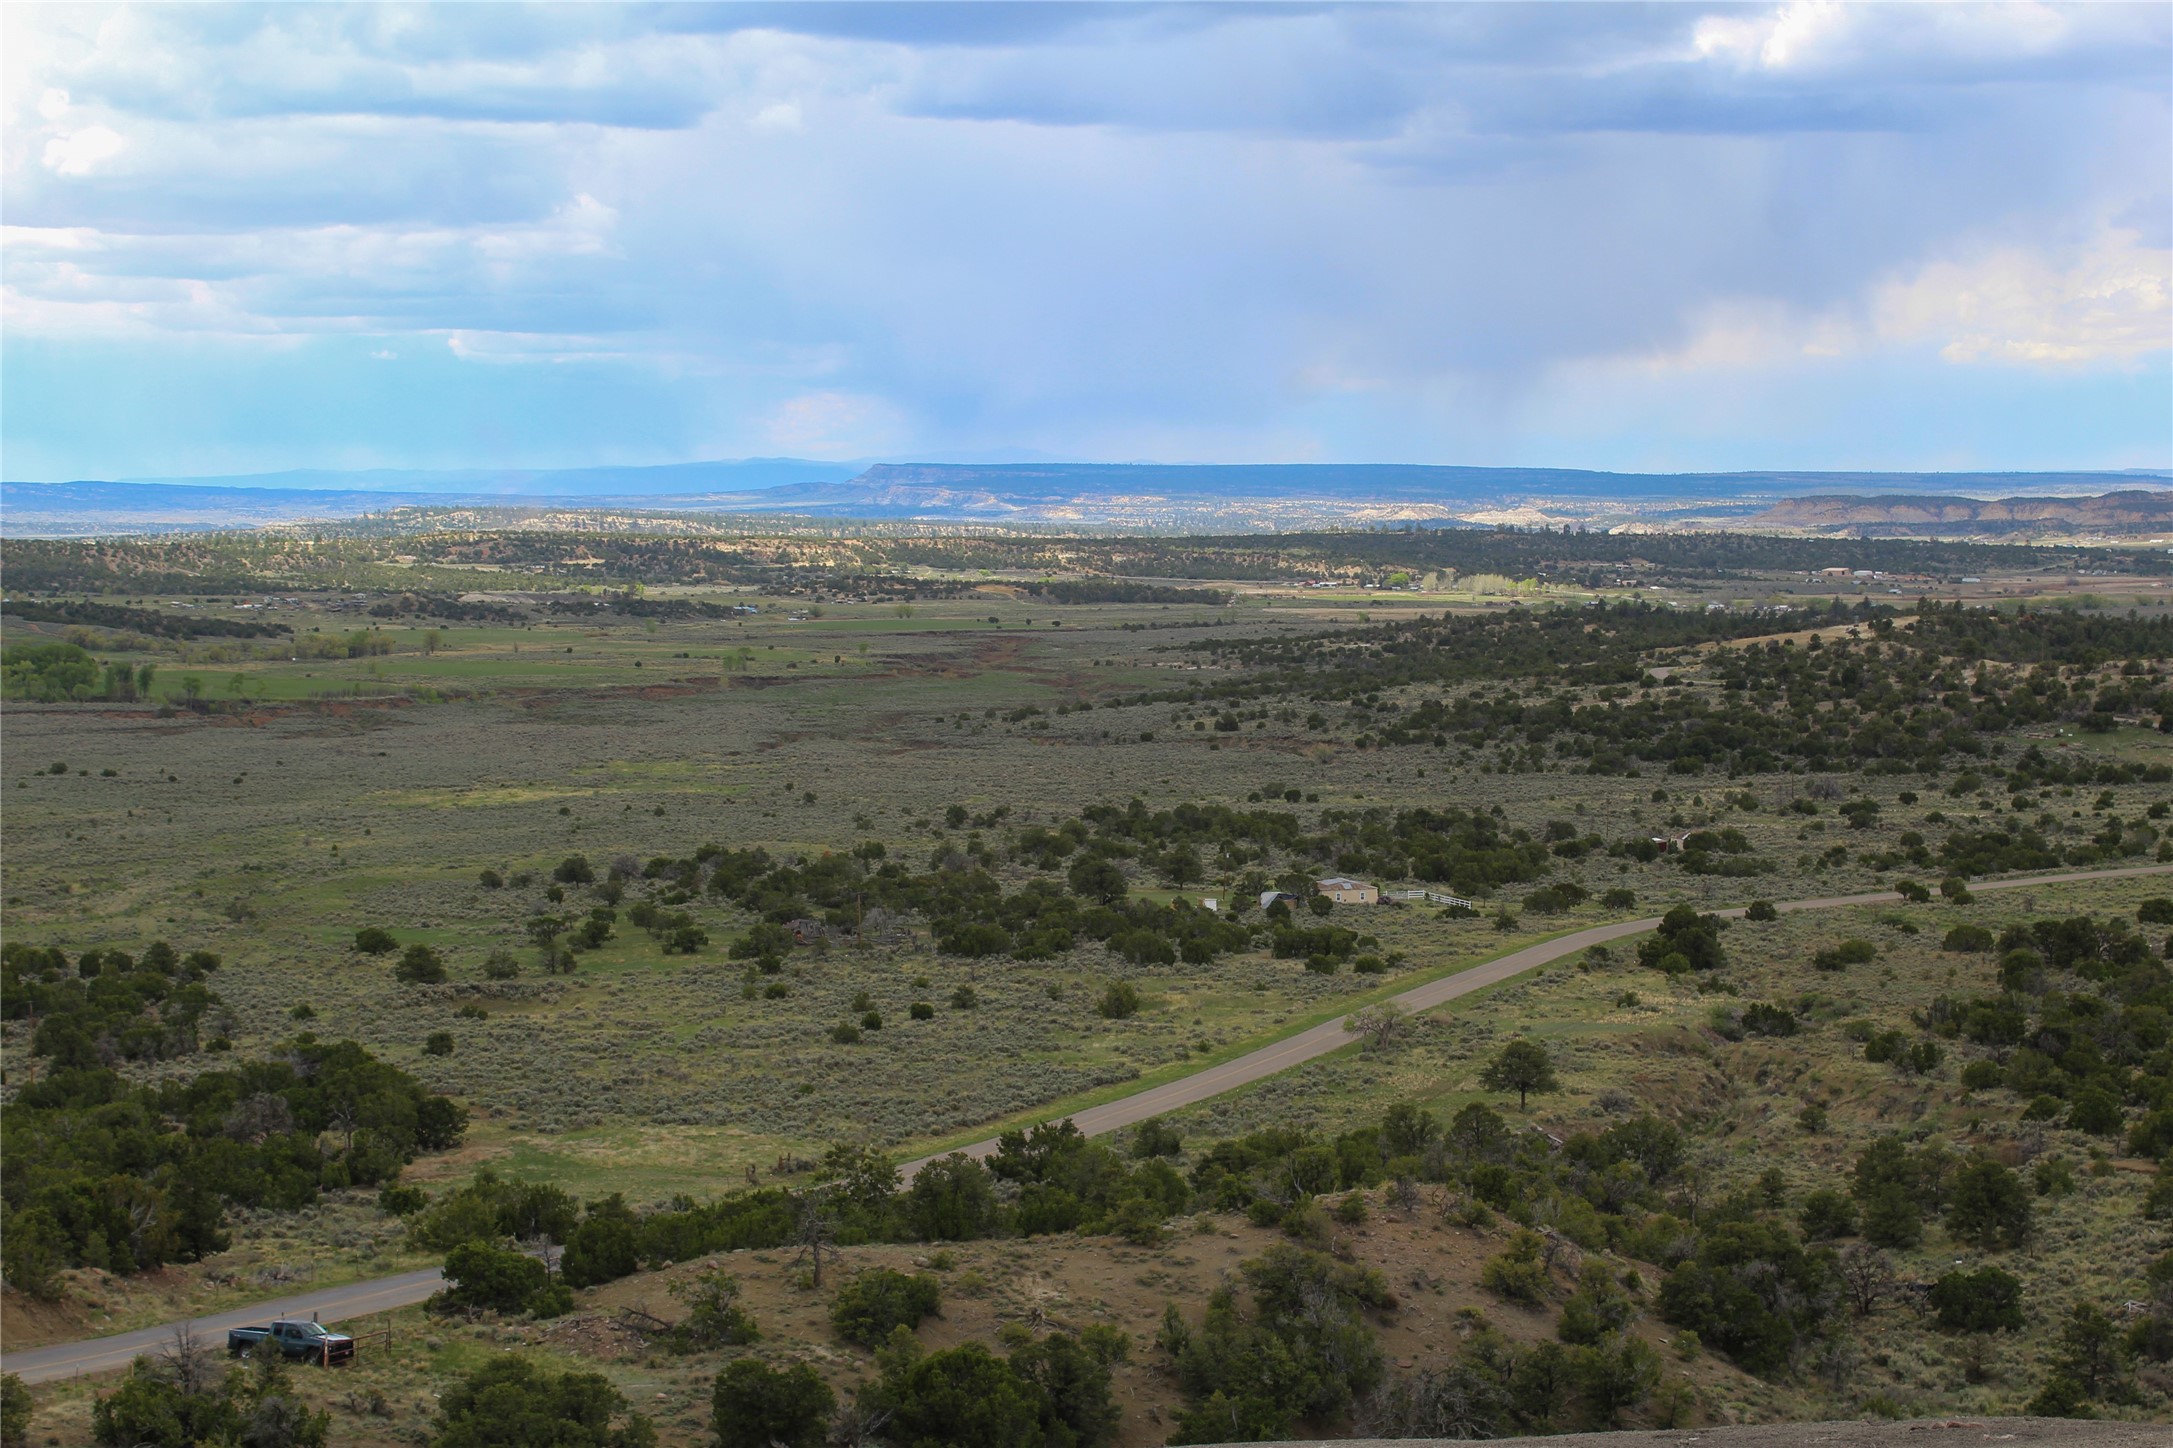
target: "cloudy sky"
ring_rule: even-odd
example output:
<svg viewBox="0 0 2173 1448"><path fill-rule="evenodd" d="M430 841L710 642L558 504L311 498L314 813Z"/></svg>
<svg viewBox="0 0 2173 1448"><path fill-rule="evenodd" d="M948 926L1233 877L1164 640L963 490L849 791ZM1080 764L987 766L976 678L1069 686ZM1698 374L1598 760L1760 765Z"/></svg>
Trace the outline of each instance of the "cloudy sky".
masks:
<svg viewBox="0 0 2173 1448"><path fill-rule="evenodd" d="M554 466L739 457L1452 462L1633 468L2162 466L2173 464L2172 8L2162 5L918 5L5 7L0 445L9 478L165 476L312 467Z"/></svg>

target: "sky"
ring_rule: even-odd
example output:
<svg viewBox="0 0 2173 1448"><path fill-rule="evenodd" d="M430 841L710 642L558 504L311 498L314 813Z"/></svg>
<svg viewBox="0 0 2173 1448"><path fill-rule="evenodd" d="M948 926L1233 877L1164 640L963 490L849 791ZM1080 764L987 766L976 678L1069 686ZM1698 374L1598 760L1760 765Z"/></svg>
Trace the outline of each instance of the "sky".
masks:
<svg viewBox="0 0 2173 1448"><path fill-rule="evenodd" d="M2173 467L2173 6L1716 4L1657 4L185 5L0 7L0 470L20 480L228 474L296 468L559 467L763 456L947 461L1394 462L1692 470L1763 468L2015 469Z"/></svg>

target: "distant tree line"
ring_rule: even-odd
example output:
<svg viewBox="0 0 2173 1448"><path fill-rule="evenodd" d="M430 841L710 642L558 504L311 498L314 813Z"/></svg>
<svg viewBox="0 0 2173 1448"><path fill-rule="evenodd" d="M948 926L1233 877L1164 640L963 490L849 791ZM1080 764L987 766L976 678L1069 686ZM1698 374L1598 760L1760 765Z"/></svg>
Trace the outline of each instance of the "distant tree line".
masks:
<svg viewBox="0 0 2173 1448"><path fill-rule="evenodd" d="M289 625L208 612L183 615L121 605L64 599L43 601L9 598L0 603L0 612L27 621L121 630L166 639L209 637L255 638L291 634Z"/></svg>

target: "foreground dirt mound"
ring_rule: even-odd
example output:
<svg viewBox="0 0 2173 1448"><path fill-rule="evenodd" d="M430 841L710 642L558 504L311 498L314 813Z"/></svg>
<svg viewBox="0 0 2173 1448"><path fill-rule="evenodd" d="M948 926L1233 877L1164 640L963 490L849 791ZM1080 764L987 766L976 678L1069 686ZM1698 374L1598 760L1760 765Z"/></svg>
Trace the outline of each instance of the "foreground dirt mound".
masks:
<svg viewBox="0 0 2173 1448"><path fill-rule="evenodd" d="M1933 1448L1957 1448L1975 1444L2047 1445L2053 1448L2164 1448L2173 1442L2173 1424L2119 1423L2037 1418L1954 1418L1907 1421L1835 1421L1812 1423L1786 1423L1545 1436L1511 1440L1520 1448L1713 1448ZM1339 1440L1345 1448L1419 1448L1448 1440L1383 1440Z"/></svg>

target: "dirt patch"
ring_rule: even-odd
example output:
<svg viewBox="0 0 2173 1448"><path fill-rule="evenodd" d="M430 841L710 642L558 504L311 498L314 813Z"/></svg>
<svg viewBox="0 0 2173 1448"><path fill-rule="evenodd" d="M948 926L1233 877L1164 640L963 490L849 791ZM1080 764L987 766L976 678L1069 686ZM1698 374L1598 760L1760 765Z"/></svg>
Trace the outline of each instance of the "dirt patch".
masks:
<svg viewBox="0 0 2173 1448"><path fill-rule="evenodd" d="M72 1297L56 1302L42 1302L15 1291L0 1292L0 1347L12 1352L55 1343L72 1341L91 1335L95 1330L92 1315L79 1299Z"/></svg>
<svg viewBox="0 0 2173 1448"><path fill-rule="evenodd" d="M512 1155L510 1148L499 1144L470 1144L448 1152L423 1156L402 1171L402 1182L412 1185L445 1181L465 1182L474 1169Z"/></svg>
<svg viewBox="0 0 2173 1448"><path fill-rule="evenodd" d="M553 1322L539 1334L535 1340L554 1349L602 1361L616 1361L643 1356L649 1349L649 1338L616 1313L597 1313L569 1317Z"/></svg>
<svg viewBox="0 0 2173 1448"><path fill-rule="evenodd" d="M715 692L722 681L714 677L688 679L665 684L615 685L568 689L511 686L494 691L524 708L535 710L574 700L591 701L661 701ZM750 681L734 680L732 687L748 687Z"/></svg>

